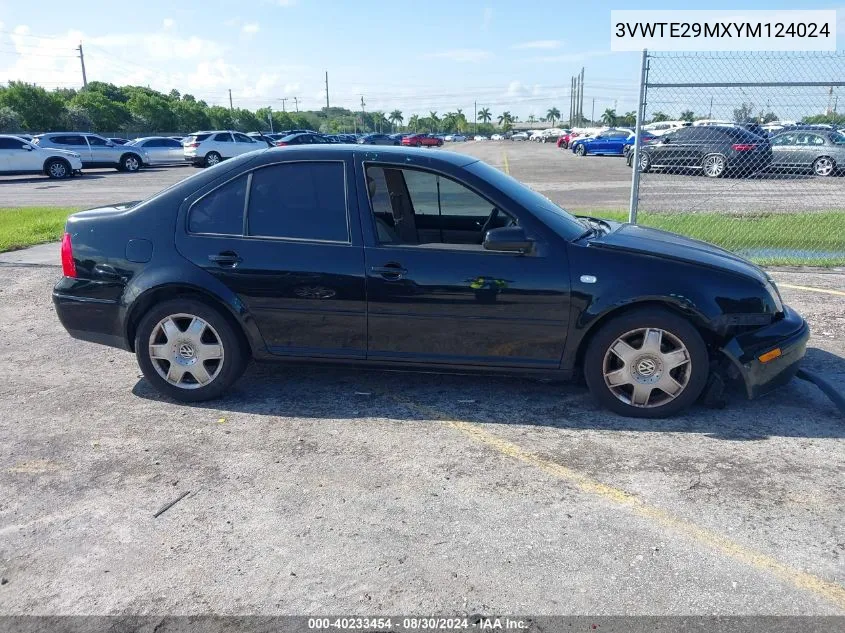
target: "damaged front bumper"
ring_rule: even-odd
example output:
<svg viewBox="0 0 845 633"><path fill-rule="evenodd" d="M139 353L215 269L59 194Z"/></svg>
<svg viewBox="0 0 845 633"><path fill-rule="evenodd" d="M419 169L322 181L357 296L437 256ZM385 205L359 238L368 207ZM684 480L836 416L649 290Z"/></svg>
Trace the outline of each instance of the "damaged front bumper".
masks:
<svg viewBox="0 0 845 633"><path fill-rule="evenodd" d="M802 316L788 306L784 306L784 314L782 318L765 327L738 335L730 340L721 350L740 374L744 382L749 400L758 397L788 382L798 370L800 362L805 355L806 345L810 335L810 328Z"/></svg>

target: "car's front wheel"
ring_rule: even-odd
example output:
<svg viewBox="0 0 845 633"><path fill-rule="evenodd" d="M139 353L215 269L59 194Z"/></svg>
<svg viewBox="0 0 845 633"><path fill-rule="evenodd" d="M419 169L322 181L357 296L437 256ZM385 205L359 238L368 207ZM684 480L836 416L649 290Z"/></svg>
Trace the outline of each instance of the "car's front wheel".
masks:
<svg viewBox="0 0 845 633"><path fill-rule="evenodd" d="M160 392L176 400L187 402L203 401L219 397L242 375L248 359L248 352L241 338L227 319L217 310L197 300L169 300L154 307L143 317L137 330L135 348L138 363L146 379Z"/></svg>
<svg viewBox="0 0 845 633"><path fill-rule="evenodd" d="M587 153L585 146L582 144L583 145L579 145L576 149L576 154L582 157L586 155Z"/></svg>
<svg viewBox="0 0 845 633"><path fill-rule="evenodd" d="M589 343L584 359L584 375L592 395L604 407L618 414L633 417L653 418L671 416L685 409L697 400L705 386L709 372L709 361L706 345L695 327L682 317L660 308L643 308L629 312L611 320L602 326Z"/></svg>
<svg viewBox="0 0 845 633"><path fill-rule="evenodd" d="M70 166L64 159L50 159L45 166L45 172L50 178L57 179L63 179L69 177L72 173Z"/></svg>

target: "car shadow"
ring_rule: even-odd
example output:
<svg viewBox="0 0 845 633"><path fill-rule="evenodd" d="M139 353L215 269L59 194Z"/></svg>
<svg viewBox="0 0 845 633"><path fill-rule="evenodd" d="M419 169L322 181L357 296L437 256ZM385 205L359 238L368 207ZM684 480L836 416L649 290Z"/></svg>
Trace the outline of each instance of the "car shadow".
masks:
<svg viewBox="0 0 845 633"><path fill-rule="evenodd" d="M57 187L61 184L69 183L74 181L81 180L99 179L105 176L97 174L86 174L84 172L71 178L59 179L52 179L46 176L41 175L21 178L19 177L12 177L8 179L0 180L0 184L16 185L21 184L45 184L52 188Z"/></svg>
<svg viewBox="0 0 845 633"><path fill-rule="evenodd" d="M741 385L731 385L726 391L728 403L724 409L711 408L699 402L682 415L660 420L621 417L598 407L583 385L521 377L411 373L306 365L252 364L240 381L220 400L190 404L177 403L158 393L145 379L139 379L132 391L137 397L202 410L321 420L360 418L382 418L415 423L457 420L496 425L529 425L571 430L587 430L691 433L731 441L758 441L774 437L845 438L845 421L831 401L814 385L796 378L776 391L754 401L747 400ZM845 390L845 359L816 348L810 348L804 365L829 379L840 391Z"/></svg>

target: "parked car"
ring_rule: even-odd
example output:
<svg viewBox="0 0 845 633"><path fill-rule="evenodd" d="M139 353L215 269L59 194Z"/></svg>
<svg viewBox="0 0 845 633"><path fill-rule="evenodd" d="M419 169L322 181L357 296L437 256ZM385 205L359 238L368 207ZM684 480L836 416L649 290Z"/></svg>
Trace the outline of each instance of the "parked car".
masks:
<svg viewBox="0 0 845 633"><path fill-rule="evenodd" d="M256 140L260 143L264 143L268 147L274 147L276 142L276 141L267 134L259 132L248 132L247 136Z"/></svg>
<svg viewBox="0 0 845 633"><path fill-rule="evenodd" d="M116 145L124 145L128 143L129 141L128 139L116 137L110 137L107 139Z"/></svg>
<svg viewBox="0 0 845 633"><path fill-rule="evenodd" d="M63 150L43 148L16 135L0 135L0 174L6 175L21 174L45 174L51 178L58 179L69 177L82 171L82 161L79 153Z"/></svg>
<svg viewBox="0 0 845 633"><path fill-rule="evenodd" d="M643 131L647 132L655 136L660 136L673 130L691 125L692 123L688 121L676 120L678 121L663 121L647 124L642 127Z"/></svg>
<svg viewBox="0 0 845 633"><path fill-rule="evenodd" d="M280 147L307 144L327 144L330 142L320 134L312 133L295 133L284 137L276 142L276 146Z"/></svg>
<svg viewBox="0 0 845 633"><path fill-rule="evenodd" d="M490 139L496 141L498 141L505 140L505 136L499 133L495 133L491 135Z"/></svg>
<svg viewBox="0 0 845 633"><path fill-rule="evenodd" d="M179 141L180 143L183 142L186 137L182 136L170 136L171 139Z"/></svg>
<svg viewBox="0 0 845 633"><path fill-rule="evenodd" d="M184 150L182 143L169 137L143 137L127 142L126 147L136 147L142 149L146 156L145 166L152 165L185 163Z"/></svg>
<svg viewBox="0 0 845 633"><path fill-rule="evenodd" d="M468 139L464 134L457 132L445 135L444 140L448 142L464 142Z"/></svg>
<svg viewBox="0 0 845 633"><path fill-rule="evenodd" d="M497 169L467 155L392 147L378 149L324 145L265 150L244 155L179 183L144 202L75 213L67 221L61 248L62 275L52 294L59 321L72 336L134 352L147 382L171 399L192 402L219 397L240 377L249 359L334 362L395 369L524 371L562 378L584 377L596 401L619 415L661 418L684 410L699 398L712 373L740 375L751 398L784 384L797 370L810 334L804 318L783 303L774 282L764 270L738 256L702 242L646 227L573 216ZM116 372L113 381L129 390L136 376Z"/></svg>
<svg viewBox="0 0 845 633"><path fill-rule="evenodd" d="M809 131L802 130L783 132L771 138L772 156L771 168L781 171L812 171L816 176L827 177L833 175L845 167L845 135L838 131L829 129Z"/></svg>
<svg viewBox="0 0 845 633"><path fill-rule="evenodd" d="M358 144L373 145L397 145L398 143L390 135L378 133L371 133L373 134L368 134L357 140Z"/></svg>
<svg viewBox="0 0 845 633"><path fill-rule="evenodd" d="M473 138L473 140L478 141L489 140L487 136L476 134Z"/></svg>
<svg viewBox="0 0 845 633"><path fill-rule="evenodd" d="M544 130L540 136L539 142L546 143L557 143L561 137L569 133L571 130L563 129L551 129L547 130Z"/></svg>
<svg viewBox="0 0 845 633"><path fill-rule="evenodd" d="M709 125L684 127L663 135L654 141L641 147L639 168L643 171L662 169L673 173L690 169L699 170L706 176L712 178L721 177L731 173L738 176L748 176L768 168L772 160L772 149L768 140L754 134L739 126L727 126ZM629 153L629 165L633 153Z"/></svg>
<svg viewBox="0 0 845 633"><path fill-rule="evenodd" d="M620 128L622 129L609 129L593 137L578 138L573 141L570 146L572 152L580 156L586 156L587 154L610 155L614 155L623 156L625 146L634 142L635 138L634 132L628 129ZM654 137L650 135L642 135L643 140L647 139L651 141Z"/></svg>
<svg viewBox="0 0 845 633"><path fill-rule="evenodd" d="M226 130L196 132L187 137L183 142L184 154L184 160L198 167L210 167L230 158L265 147L264 143L242 133Z"/></svg>
<svg viewBox="0 0 845 633"><path fill-rule="evenodd" d="M511 140L518 141L524 141L529 139L529 134L526 132L516 132L518 133L513 133L510 137Z"/></svg>
<svg viewBox="0 0 845 633"><path fill-rule="evenodd" d="M142 148L128 147L116 145L105 138L95 134L75 132L53 132L37 135L32 142L45 149L60 149L79 154L81 158L83 168L112 167L120 171L136 172L150 160Z"/></svg>
<svg viewBox="0 0 845 633"><path fill-rule="evenodd" d="M426 147L439 147L443 145L443 139L437 137L429 134L413 134L403 138L401 142L401 146Z"/></svg>

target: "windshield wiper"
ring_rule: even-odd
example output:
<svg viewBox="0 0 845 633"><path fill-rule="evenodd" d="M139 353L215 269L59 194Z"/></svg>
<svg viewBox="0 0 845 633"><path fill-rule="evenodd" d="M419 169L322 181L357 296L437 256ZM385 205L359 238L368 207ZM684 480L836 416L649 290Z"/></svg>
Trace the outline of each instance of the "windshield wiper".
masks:
<svg viewBox="0 0 845 633"><path fill-rule="evenodd" d="M576 216L579 223L583 224L587 229L584 234L581 235L579 239L594 235L603 235L611 230L610 224L603 220L587 216Z"/></svg>

